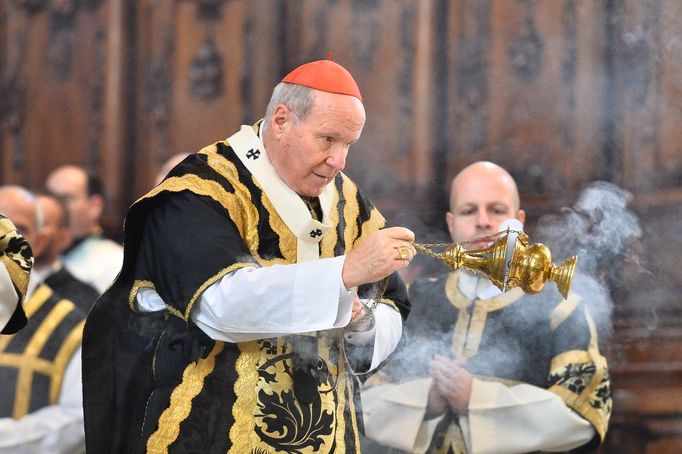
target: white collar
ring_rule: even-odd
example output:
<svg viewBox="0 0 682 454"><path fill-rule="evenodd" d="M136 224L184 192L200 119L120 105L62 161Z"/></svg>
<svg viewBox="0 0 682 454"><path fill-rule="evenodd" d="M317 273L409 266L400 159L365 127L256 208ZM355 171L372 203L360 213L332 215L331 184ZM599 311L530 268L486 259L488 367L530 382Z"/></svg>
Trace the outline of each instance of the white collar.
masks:
<svg viewBox="0 0 682 454"><path fill-rule="evenodd" d="M261 186L277 212L289 229L297 237L297 262L319 259L319 243L324 235L332 226L329 217L335 188L333 182L328 183L319 197L323 217L322 222L313 219L308 208L300 196L284 183L276 172L269 158L261 137L264 127L262 122L257 136L252 126L243 125L239 131L227 139L230 145L242 162Z"/></svg>
<svg viewBox="0 0 682 454"><path fill-rule="evenodd" d="M463 270L459 270L458 287L461 293L469 300L478 299L488 299L496 296L502 293L489 279L474 273Z"/></svg>

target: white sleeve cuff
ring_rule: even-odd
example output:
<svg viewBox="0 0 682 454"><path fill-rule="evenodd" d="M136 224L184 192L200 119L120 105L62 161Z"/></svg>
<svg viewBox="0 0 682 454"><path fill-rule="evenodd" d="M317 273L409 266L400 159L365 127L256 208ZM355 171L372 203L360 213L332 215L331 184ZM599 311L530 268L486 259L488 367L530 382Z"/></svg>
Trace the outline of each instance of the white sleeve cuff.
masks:
<svg viewBox="0 0 682 454"><path fill-rule="evenodd" d="M421 453L427 449L436 426L442 417L427 421L423 421L428 401L428 394L432 378L421 378L398 384L384 384L362 389L361 394L365 432L368 437L384 445L410 452Z"/></svg>
<svg viewBox="0 0 682 454"><path fill-rule="evenodd" d="M544 389L526 384L520 384L509 387L499 382L485 381L474 378L470 399L468 417L470 441L472 453L493 453L498 454L540 451L567 451L589 442L595 434L595 430L588 422L566 406L560 397Z"/></svg>

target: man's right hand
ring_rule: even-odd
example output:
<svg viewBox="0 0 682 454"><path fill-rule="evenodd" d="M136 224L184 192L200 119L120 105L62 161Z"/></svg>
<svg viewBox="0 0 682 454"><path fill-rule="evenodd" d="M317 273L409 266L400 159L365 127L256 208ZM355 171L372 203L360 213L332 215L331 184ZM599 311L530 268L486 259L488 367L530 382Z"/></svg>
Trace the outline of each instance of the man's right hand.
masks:
<svg viewBox="0 0 682 454"><path fill-rule="evenodd" d="M417 252L412 244L415 238L414 233L408 229L401 227L391 227L374 232L361 241L357 247L347 254L344 264L342 276L345 287L349 289L363 284L376 282L391 274L399 269L407 267Z"/></svg>

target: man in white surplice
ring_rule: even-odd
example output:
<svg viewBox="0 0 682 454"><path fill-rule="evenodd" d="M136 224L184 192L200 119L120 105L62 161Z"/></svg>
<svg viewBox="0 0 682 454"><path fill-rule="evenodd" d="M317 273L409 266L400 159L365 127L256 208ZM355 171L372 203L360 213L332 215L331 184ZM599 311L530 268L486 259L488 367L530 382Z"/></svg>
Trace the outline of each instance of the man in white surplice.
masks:
<svg viewBox="0 0 682 454"><path fill-rule="evenodd" d="M574 293L565 300L548 288L539 295L527 296L518 288L503 293L486 278L460 270L438 278L417 280L409 289L412 311L406 324L409 345L378 375L369 380L362 393L365 429L368 438L383 445L409 452L519 453L537 451L565 451L603 439L610 411L610 391L605 361L599 353L594 326L588 312ZM452 240L461 243L497 233L505 220L514 219L522 223L525 219L514 180L504 169L490 162L477 162L463 169L452 182L450 205L446 220ZM489 240L466 245L475 250L488 246ZM416 365L424 357L423 368ZM587 383L582 388L571 383Z"/></svg>

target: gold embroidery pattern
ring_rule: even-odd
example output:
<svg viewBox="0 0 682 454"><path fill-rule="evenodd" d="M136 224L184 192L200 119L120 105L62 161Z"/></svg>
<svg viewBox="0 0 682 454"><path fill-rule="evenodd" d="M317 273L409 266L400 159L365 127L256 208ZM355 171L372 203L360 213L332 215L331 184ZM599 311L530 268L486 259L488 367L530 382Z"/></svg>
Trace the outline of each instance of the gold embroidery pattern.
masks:
<svg viewBox="0 0 682 454"><path fill-rule="evenodd" d="M258 365L260 353L260 347L256 341L238 343L240 354L236 362L237 379L234 388L237 399L233 407L233 417L235 422L231 428L229 436L232 443L231 453L238 454L252 452L252 448L255 443L254 437L255 419L254 412L257 407Z"/></svg>
<svg viewBox="0 0 682 454"><path fill-rule="evenodd" d="M19 291L22 298L26 295L28 284L30 270L33 264L33 259L28 242L16 231L16 227L8 218L0 217L0 261L2 261L9 272L10 278Z"/></svg>
<svg viewBox="0 0 682 454"><path fill-rule="evenodd" d="M334 250L338 242L338 234L336 228L332 228L324 235L321 241L321 252L320 256L323 258L329 258L334 256ZM332 194L332 201L329 216L330 223L334 226L338 226L339 216L338 203L339 205L339 194L335 185ZM356 220L352 220L353 224ZM349 220L345 219L346 223Z"/></svg>
<svg viewBox="0 0 682 454"><path fill-rule="evenodd" d="M329 366L330 374L337 376L336 388L334 393L337 399L336 403L335 418L335 441L339 452L346 452L345 440L346 424L344 412L347 404L350 407L352 418L350 422L353 427L356 427L354 407L352 399L345 400L347 396L352 396L352 390L351 383L347 378L345 368L346 357L343 347L343 343L336 339L332 340L334 336L327 336L327 342L336 342L339 349L338 365L334 365L328 355L325 360ZM325 349L327 354L329 349Z"/></svg>
<svg viewBox="0 0 682 454"><path fill-rule="evenodd" d="M30 407L31 390L33 379L33 374L37 372L52 376L64 371L58 370L56 364L38 357L55 330L68 314L74 310L75 306L69 300L60 300L46 317L31 338L22 355L16 354L3 353L0 357L0 365L12 365L19 368L18 373L15 404L12 417L18 419L26 415ZM41 307L45 300L36 305Z"/></svg>
<svg viewBox="0 0 682 454"><path fill-rule="evenodd" d="M189 319L189 315L195 303L201 295L207 288L227 274L238 269L249 267L255 267L254 263L235 263L222 270L202 284L197 290L190 301L186 310L184 314L180 314L182 318L187 321ZM172 306L166 305L169 310L173 309Z"/></svg>
<svg viewBox="0 0 682 454"><path fill-rule="evenodd" d="M382 228L385 224L385 219L379 212L376 208L373 208L370 215L370 218L362 224L360 237L355 240L354 248L357 244L357 243L371 233L376 231Z"/></svg>
<svg viewBox="0 0 682 454"><path fill-rule="evenodd" d="M459 312L452 339L452 351L459 357L471 358L478 353L488 313L499 310L519 300L523 295L523 291L519 288L515 288L492 298L484 300L475 300L472 315L468 315L467 308L471 302L459 291L457 271L447 276L445 287L445 293L449 301Z"/></svg>
<svg viewBox="0 0 682 454"><path fill-rule="evenodd" d="M444 435L441 446L437 446L433 451L428 451L437 454L468 454L461 429L458 424L453 421L449 425L445 434Z"/></svg>
<svg viewBox="0 0 682 454"><path fill-rule="evenodd" d="M34 292L31 297L26 303L24 308L27 318L30 319L48 300L52 295L52 291L47 285L41 285ZM0 353L2 352L14 337L14 335L9 336L0 336Z"/></svg>
<svg viewBox="0 0 682 454"><path fill-rule="evenodd" d="M183 378L181 384L176 387L171 394L169 406L164 410L159 419L158 429L152 434L147 442L147 452L155 454L167 453L169 447L177 438L180 432L180 424L189 416L192 406L192 401L203 389L205 379L215 368L215 358L224 348L224 342L216 342L210 354L197 362L190 363L183 372Z"/></svg>
<svg viewBox="0 0 682 454"><path fill-rule="evenodd" d="M215 144L212 147L202 150L201 153L206 155L210 166L230 183L233 187L238 200L242 209L244 231L240 231L242 237L253 255L257 255L257 251L259 246L259 240L257 227L259 220L259 214L257 208L251 201L251 194L247 187L239 180L239 175L236 166L221 155L217 153ZM235 223L238 221L235 219L236 213L229 213Z"/></svg>
<svg viewBox="0 0 682 454"><path fill-rule="evenodd" d="M13 260L9 256L5 255L0 255L0 260L4 265L7 270L11 280L19 291L19 295L23 298L27 291L29 278L29 272L21 267Z"/></svg>
<svg viewBox="0 0 682 454"><path fill-rule="evenodd" d="M581 299L577 294L570 293L567 299L563 300L552 312L550 319L550 328L553 333L563 322L569 318L576 308Z"/></svg>
<svg viewBox="0 0 682 454"><path fill-rule="evenodd" d="M346 252L350 251L355 246L354 242L358 235L356 221L359 215L359 207L357 199L357 188L346 176L342 174L343 179L342 186L342 191L345 203L343 216L345 221L346 221L343 234L344 236L344 245Z"/></svg>
<svg viewBox="0 0 682 454"><path fill-rule="evenodd" d="M81 345L85 320L83 320L71 330L59 350L53 363L53 370L51 376L49 399L50 404L55 404L59 396L64 375L65 370L75 351Z"/></svg>
<svg viewBox="0 0 682 454"><path fill-rule="evenodd" d="M137 312L136 304L134 304L136 297L138 293L141 288L147 288L156 289L152 281L146 280L135 280L129 294L129 307L133 312Z"/></svg>
<svg viewBox="0 0 682 454"><path fill-rule="evenodd" d="M588 311L585 308L585 314L590 330L591 337L588 351L577 350L565 352L552 359L549 378L550 385L549 390L558 395L572 408L588 420L603 440L607 429L612 407L610 384L606 359L599 353L596 329Z"/></svg>
<svg viewBox="0 0 682 454"><path fill-rule="evenodd" d="M229 193L217 182L206 180L194 174L188 174L178 177L170 177L136 202L136 204L143 200L153 197L162 192L180 192L185 190L189 190L195 194L209 197L224 207L235 224L242 238L246 238L246 231L248 227L244 223L241 214L241 210L242 206L238 198L235 194Z"/></svg>

